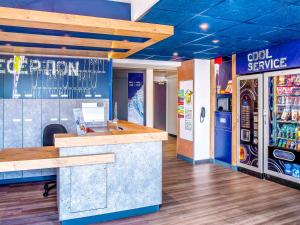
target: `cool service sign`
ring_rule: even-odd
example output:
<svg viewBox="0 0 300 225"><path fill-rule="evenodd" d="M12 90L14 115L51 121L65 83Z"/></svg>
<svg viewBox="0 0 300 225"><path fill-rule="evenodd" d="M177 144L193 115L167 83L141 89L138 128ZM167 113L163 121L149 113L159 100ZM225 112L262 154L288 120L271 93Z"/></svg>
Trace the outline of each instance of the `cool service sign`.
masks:
<svg viewBox="0 0 300 225"><path fill-rule="evenodd" d="M278 70L290 68L300 67L300 41L294 41L288 43L276 46L266 48L254 51L243 53L237 54L237 74L241 75L244 74L256 73L261 72Z"/></svg>

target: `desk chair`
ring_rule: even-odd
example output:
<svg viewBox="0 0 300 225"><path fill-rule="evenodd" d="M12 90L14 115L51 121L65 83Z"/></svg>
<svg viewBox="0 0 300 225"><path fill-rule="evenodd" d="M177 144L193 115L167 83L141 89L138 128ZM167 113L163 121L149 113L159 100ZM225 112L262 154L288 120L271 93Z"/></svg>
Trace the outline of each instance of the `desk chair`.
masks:
<svg viewBox="0 0 300 225"><path fill-rule="evenodd" d="M65 127L63 125L59 124L49 124L51 125L47 125L44 129L43 136L43 146L54 146L54 134L63 133L67 133L67 131ZM46 197L47 197L50 190L56 187L56 181L49 181L51 182L47 182L44 186L44 191L43 196Z"/></svg>

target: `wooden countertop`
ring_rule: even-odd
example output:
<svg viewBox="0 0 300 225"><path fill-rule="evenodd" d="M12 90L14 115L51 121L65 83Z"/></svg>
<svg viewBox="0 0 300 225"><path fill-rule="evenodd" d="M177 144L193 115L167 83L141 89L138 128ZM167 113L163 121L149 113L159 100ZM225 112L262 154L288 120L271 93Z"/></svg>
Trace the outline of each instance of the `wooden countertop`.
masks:
<svg viewBox="0 0 300 225"><path fill-rule="evenodd" d="M67 167L74 166L87 165L109 163L114 163L115 157L113 153L106 154L88 155L81 156L63 157L59 157L58 149L51 147L37 147L35 148L17 148L5 149L2 151L0 151L0 172L7 172L25 170L27 170L53 168Z"/></svg>
<svg viewBox="0 0 300 225"><path fill-rule="evenodd" d="M124 144L140 142L159 141L168 140L168 136L167 132L156 129L143 126L132 123L125 121L120 121L116 124L109 122L108 124L107 131L102 132L98 132L88 133L86 135L80 136L73 134L55 134L55 147L59 148L64 147L73 147L94 146L114 144ZM120 127L124 130L118 130L117 127Z"/></svg>

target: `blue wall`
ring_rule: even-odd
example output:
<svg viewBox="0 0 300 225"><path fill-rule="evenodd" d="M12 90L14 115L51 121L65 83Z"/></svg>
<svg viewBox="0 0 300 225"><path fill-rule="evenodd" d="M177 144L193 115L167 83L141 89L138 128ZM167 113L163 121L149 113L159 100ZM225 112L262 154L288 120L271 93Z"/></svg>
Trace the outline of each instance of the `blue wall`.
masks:
<svg viewBox="0 0 300 225"><path fill-rule="evenodd" d="M44 11L62 13L83 15L90 16L110 18L126 20L131 20L131 8L130 4L118 2L109 1L105 0L0 0L0 6L6 7L26 9Z"/></svg>
<svg viewBox="0 0 300 225"><path fill-rule="evenodd" d="M110 94L110 82L111 68L109 60L97 59L59 58L46 57L26 56L24 60L16 88L17 96L13 96L13 87L14 77L13 73L14 65L14 56L10 55L2 55L0 58L0 89L5 91L0 93L0 97L7 99L14 98L31 98L36 99L40 98L44 99L61 98L77 99L94 98L109 98Z"/></svg>

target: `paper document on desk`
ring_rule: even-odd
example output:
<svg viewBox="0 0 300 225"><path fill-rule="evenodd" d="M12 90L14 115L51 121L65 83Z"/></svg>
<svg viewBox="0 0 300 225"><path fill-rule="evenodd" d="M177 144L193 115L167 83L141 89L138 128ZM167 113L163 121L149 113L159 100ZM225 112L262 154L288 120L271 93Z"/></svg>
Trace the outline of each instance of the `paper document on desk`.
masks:
<svg viewBox="0 0 300 225"><path fill-rule="evenodd" d="M87 133L87 128L83 118L83 116L81 108L74 108L73 111L74 116L77 130L77 134L79 135L83 135Z"/></svg>

